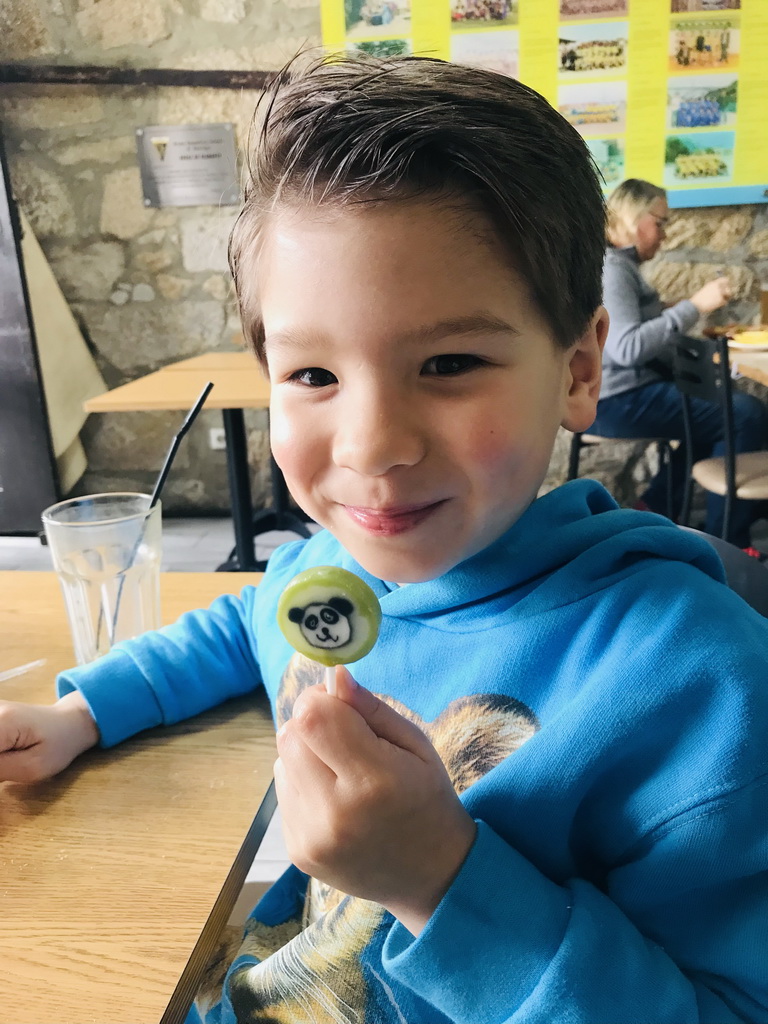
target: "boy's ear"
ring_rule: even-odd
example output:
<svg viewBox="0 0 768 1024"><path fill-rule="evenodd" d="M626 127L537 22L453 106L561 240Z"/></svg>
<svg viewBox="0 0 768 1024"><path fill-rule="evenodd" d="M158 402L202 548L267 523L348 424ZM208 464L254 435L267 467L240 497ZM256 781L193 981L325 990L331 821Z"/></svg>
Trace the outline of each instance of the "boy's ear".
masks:
<svg viewBox="0 0 768 1024"><path fill-rule="evenodd" d="M561 422L562 426L573 432L580 432L588 429L595 420L602 375L602 353L608 332L609 316L605 308L601 305L595 312L586 331L571 347L568 354L568 373L566 381L569 389L565 397L565 413Z"/></svg>

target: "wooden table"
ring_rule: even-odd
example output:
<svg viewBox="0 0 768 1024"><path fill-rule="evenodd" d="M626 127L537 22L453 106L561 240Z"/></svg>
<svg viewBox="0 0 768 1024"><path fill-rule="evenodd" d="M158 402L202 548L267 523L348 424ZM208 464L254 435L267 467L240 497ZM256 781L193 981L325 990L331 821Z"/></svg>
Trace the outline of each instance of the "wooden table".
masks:
<svg viewBox="0 0 768 1024"><path fill-rule="evenodd" d="M729 351L731 366L744 376L757 381L765 386L768 386L768 351L751 351L730 347Z"/></svg>
<svg viewBox="0 0 768 1024"><path fill-rule="evenodd" d="M181 1024L212 945L242 886L252 855L241 849L245 835L265 825L272 808L265 807L257 824L253 820L269 788L275 754L273 727L265 699L252 697L234 700L193 720L172 727L152 730L109 751L91 750L54 780L34 785L0 783L0 1023L5 1024L153 1024ZM40 659L45 663L0 683L0 698L46 704L54 700L53 676L74 662L62 599L54 573L0 572L0 674ZM260 577L209 573L169 573L162 576L163 618L172 622L183 610L206 605L220 593L235 592Z"/></svg>
<svg viewBox="0 0 768 1024"><path fill-rule="evenodd" d="M270 397L269 384L253 361L249 368L238 369L203 367L178 368L174 365L137 379L86 401L83 407L89 412L188 410L206 383L211 380L215 386L204 403L207 409L247 408L268 409Z"/></svg>
<svg viewBox="0 0 768 1024"><path fill-rule="evenodd" d="M309 536L305 520L291 509L285 481L274 459L270 459L273 498L271 507L254 514L251 494L244 409L268 409L270 397L269 383L252 355L246 352L211 352L180 361L89 400L83 405L87 412L143 411L156 410L189 410L209 380L214 386L205 403L207 409L221 409L225 431L227 463L235 540L234 556L220 568L228 570L247 571L263 570L266 565L255 560L254 535L271 530L290 530L304 537Z"/></svg>
<svg viewBox="0 0 768 1024"><path fill-rule="evenodd" d="M254 355L248 351L226 352L216 351L205 353L170 364L163 368L167 370L186 370L197 369L250 371L258 367L268 390L268 382L261 371Z"/></svg>
<svg viewBox="0 0 768 1024"><path fill-rule="evenodd" d="M729 359L732 368L744 376L757 381L763 385L768 387L768 351L753 351L731 346L729 348ZM724 326L704 328L703 333L705 337L713 338L725 335L732 340L745 331L768 330L768 324L748 325L732 323Z"/></svg>

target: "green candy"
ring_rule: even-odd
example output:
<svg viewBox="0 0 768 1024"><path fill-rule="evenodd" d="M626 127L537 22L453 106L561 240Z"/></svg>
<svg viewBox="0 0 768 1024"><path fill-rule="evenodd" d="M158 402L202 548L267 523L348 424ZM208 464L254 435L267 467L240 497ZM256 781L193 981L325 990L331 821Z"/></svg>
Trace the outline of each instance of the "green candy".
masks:
<svg viewBox="0 0 768 1024"><path fill-rule="evenodd" d="M320 566L306 570L294 577L285 588L278 602L277 618L281 631L294 649L311 659L327 666L351 663L363 658L372 648L377 640L381 618L381 611L378 599L369 586L354 574L338 567Z"/></svg>

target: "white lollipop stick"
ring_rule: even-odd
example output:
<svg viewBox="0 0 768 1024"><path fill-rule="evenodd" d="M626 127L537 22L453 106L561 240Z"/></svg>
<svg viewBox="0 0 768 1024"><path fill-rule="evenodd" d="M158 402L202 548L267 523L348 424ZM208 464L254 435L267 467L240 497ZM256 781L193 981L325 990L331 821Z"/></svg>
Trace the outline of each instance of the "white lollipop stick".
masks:
<svg viewBox="0 0 768 1024"><path fill-rule="evenodd" d="M328 693L333 696L336 696L336 666L327 666L325 669L325 686Z"/></svg>

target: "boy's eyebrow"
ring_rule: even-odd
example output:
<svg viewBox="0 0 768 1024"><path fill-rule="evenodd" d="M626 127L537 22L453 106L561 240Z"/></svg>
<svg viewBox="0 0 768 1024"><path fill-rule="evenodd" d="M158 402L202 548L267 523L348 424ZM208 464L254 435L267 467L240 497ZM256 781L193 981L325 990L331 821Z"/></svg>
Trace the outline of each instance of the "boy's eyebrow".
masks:
<svg viewBox="0 0 768 1024"><path fill-rule="evenodd" d="M419 343L423 344L454 336L486 335L492 333L510 333L518 336L521 332L506 321L489 313L478 312L469 315L449 318L430 324L420 326L406 332L398 340L407 343ZM265 347L288 345L300 348L310 347L313 342L313 337L300 331L296 332L289 330L279 331L265 337Z"/></svg>
<svg viewBox="0 0 768 1024"><path fill-rule="evenodd" d="M444 319L433 324L419 327L406 333L402 341L428 342L458 335L483 335L491 333L511 333L519 336L519 331L508 322L490 313L478 312L464 316Z"/></svg>

